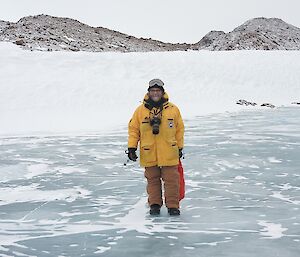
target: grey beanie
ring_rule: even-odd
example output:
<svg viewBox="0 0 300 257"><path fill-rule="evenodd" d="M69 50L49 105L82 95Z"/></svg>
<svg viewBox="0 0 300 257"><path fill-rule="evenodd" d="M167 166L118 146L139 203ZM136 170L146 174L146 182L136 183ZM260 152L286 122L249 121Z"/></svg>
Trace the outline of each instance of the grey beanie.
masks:
<svg viewBox="0 0 300 257"><path fill-rule="evenodd" d="M164 84L162 80L158 79L153 79L149 81L149 84L148 91L152 88L158 88L162 90L164 93Z"/></svg>

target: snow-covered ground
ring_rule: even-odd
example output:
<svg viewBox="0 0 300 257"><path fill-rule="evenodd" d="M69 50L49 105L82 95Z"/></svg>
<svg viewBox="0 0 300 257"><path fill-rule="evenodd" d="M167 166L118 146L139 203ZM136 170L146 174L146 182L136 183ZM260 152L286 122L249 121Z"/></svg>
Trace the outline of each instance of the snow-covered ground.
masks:
<svg viewBox="0 0 300 257"><path fill-rule="evenodd" d="M143 256L147 257L170 256L179 257L192 255L197 256L251 257L255 256L272 257L276 256L293 257L298 256L300 240L300 160L300 109L283 107L273 110L246 111L197 117L186 121L186 157L183 161L186 180L186 197L181 204L182 215L178 217L169 217L164 207L160 217L150 217L146 206L145 183L143 170L133 163L124 166L124 150L126 146L126 128L103 135L57 136L33 136L0 138L0 256L104 256L108 257L131 256Z"/></svg>
<svg viewBox="0 0 300 257"><path fill-rule="evenodd" d="M179 106L185 119L199 115L244 109L234 103L240 98L259 103L270 102L276 105L289 105L295 101L300 101L300 52L294 51L286 52L282 51L266 52L261 51L199 52L132 53L124 54L120 53L52 52L32 52L22 50L16 46L8 43L0 43L0 135L70 133L107 131L109 129L117 130L127 124L134 110L140 103L146 91L148 81L153 78L158 77L165 81L165 87L170 96L170 100Z"/></svg>

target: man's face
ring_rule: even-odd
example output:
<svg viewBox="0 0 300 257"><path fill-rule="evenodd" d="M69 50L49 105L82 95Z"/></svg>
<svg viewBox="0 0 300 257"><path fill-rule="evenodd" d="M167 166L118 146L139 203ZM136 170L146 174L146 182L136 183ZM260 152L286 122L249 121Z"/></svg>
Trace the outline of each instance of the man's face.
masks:
<svg viewBox="0 0 300 257"><path fill-rule="evenodd" d="M161 89L157 88L151 88L149 91L149 96L154 102L158 102L162 97L163 95L163 91Z"/></svg>

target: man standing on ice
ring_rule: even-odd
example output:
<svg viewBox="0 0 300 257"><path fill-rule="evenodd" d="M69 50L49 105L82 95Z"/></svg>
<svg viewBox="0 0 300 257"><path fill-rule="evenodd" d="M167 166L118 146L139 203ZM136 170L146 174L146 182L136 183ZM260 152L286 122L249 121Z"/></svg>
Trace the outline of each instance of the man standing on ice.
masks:
<svg viewBox="0 0 300 257"><path fill-rule="evenodd" d="M148 91L144 98L143 103L135 111L132 118L129 123L128 128L128 156L130 160L135 161L138 159L136 153L138 142L140 149L140 162L141 166L145 167L145 176L147 180L147 186L148 200L151 215L159 215L161 206L163 205L162 192L162 179L164 183L164 194L166 206L170 215L180 215L179 204L179 177L178 168L179 160L182 156L182 151L184 143L184 126L179 109L173 104L169 102L168 96L164 89L164 83L159 79L154 79L149 82Z"/></svg>

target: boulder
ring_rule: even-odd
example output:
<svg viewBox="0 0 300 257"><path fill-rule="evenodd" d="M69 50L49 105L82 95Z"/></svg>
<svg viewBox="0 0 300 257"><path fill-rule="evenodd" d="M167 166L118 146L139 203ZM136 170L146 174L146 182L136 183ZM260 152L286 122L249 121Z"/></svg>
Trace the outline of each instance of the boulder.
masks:
<svg viewBox="0 0 300 257"><path fill-rule="evenodd" d="M275 108L275 105L268 103L264 103L260 105L264 107Z"/></svg>
<svg viewBox="0 0 300 257"><path fill-rule="evenodd" d="M23 39L17 39L15 42L16 45L25 46L25 43Z"/></svg>
<svg viewBox="0 0 300 257"><path fill-rule="evenodd" d="M236 104L248 106L251 105L251 106L255 106L258 105L254 102L248 102L250 101L240 99L240 100L237 101Z"/></svg>

